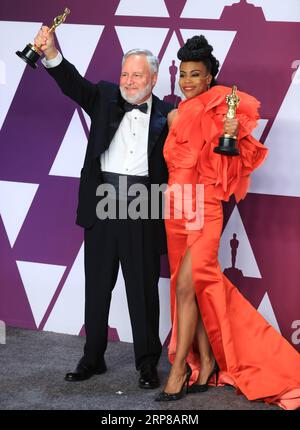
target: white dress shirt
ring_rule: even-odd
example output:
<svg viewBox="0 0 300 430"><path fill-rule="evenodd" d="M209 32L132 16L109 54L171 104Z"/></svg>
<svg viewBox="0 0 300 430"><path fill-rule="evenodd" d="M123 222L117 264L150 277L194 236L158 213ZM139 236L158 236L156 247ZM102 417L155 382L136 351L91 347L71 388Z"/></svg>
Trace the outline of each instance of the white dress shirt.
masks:
<svg viewBox="0 0 300 430"><path fill-rule="evenodd" d="M137 109L126 112L107 150L101 156L100 161L102 171L110 172L129 175L148 176L148 140L150 119L152 104L152 94L147 101L148 109L146 114ZM47 68L55 67L59 65L63 58L60 52L56 57L50 60L42 59L43 65Z"/></svg>

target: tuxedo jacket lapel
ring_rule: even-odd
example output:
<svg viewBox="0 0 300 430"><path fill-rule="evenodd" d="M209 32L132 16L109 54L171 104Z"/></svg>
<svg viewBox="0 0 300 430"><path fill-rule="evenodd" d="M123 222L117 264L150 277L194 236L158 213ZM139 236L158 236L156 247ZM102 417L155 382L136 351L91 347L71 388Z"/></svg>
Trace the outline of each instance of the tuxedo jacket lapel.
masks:
<svg viewBox="0 0 300 430"><path fill-rule="evenodd" d="M167 119L160 111L159 108L159 99L155 96L153 94L152 109L149 127L148 148L148 160L150 157L153 149L166 123Z"/></svg>
<svg viewBox="0 0 300 430"><path fill-rule="evenodd" d="M120 96L116 98L111 100L109 104L109 119L110 117L108 136L108 147L111 142L123 118L125 113L124 108L124 99Z"/></svg>

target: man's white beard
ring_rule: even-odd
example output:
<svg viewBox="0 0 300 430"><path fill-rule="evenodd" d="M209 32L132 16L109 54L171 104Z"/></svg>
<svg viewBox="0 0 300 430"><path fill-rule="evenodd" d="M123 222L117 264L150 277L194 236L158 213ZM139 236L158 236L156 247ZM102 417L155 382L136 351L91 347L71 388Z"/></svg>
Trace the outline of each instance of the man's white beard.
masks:
<svg viewBox="0 0 300 430"><path fill-rule="evenodd" d="M131 97L126 94L125 90L120 87L120 91L123 98L128 102L132 104L136 104L138 102L142 100L148 95L149 95L149 98L152 91L152 86L150 81L147 86L142 90L136 94L137 95Z"/></svg>

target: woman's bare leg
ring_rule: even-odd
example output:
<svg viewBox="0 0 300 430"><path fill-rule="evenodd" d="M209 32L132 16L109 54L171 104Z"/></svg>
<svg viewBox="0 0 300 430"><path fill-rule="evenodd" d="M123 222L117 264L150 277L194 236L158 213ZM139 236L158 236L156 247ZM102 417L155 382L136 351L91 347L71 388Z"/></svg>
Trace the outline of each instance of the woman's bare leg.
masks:
<svg viewBox="0 0 300 430"><path fill-rule="evenodd" d="M192 277L192 270L190 250L188 249L182 260L177 279L176 290L177 324L177 338L176 355L164 391L170 394L172 394L180 391L186 378L186 358L194 338L198 319L198 306L195 297L195 292Z"/></svg>
<svg viewBox="0 0 300 430"><path fill-rule="evenodd" d="M198 346L200 358L201 366L201 370L198 377L197 384L205 384L210 374L214 367L215 361L211 347L209 341L203 322L201 315L198 309L198 317L196 333L196 338Z"/></svg>

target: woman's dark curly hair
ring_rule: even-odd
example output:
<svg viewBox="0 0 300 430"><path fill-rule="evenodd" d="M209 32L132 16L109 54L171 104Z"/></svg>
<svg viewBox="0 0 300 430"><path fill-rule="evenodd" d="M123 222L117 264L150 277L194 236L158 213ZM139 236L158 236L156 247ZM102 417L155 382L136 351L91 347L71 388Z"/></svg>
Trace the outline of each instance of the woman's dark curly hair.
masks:
<svg viewBox="0 0 300 430"><path fill-rule="evenodd" d="M198 36L194 36L186 41L183 47L180 48L177 54L178 59L183 62L192 61L200 61L204 63L208 71L212 76L211 86L216 85L215 76L217 75L219 68L219 61L212 54L213 48L208 42L206 38L202 35Z"/></svg>

